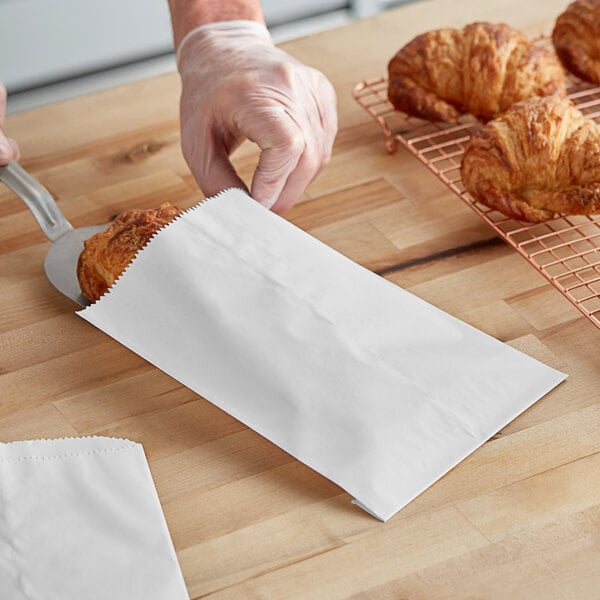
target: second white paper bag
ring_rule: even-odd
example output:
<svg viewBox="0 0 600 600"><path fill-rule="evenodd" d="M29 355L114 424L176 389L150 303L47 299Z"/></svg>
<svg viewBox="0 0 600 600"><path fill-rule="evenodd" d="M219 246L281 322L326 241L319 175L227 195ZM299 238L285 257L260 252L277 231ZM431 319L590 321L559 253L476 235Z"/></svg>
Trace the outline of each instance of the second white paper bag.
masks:
<svg viewBox="0 0 600 600"><path fill-rule="evenodd" d="M230 190L195 207L162 230L138 256L110 292L80 315L167 373L347 490L365 510L385 521L562 380L565 376L441 311L351 261L253 201L242 190Z"/></svg>

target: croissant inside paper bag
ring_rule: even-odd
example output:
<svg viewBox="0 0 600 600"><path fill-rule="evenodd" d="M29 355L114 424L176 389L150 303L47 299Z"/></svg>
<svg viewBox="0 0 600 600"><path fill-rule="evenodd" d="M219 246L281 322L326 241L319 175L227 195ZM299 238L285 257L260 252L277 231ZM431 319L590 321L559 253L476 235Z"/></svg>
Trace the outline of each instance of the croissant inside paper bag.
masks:
<svg viewBox="0 0 600 600"><path fill-rule="evenodd" d="M79 258L77 268L77 274L80 286L85 297L92 302L98 300L116 281L136 255L163 226L170 222L184 211L166 201L155 209L133 209L121 213L106 230L98 233L84 242L84 249Z"/></svg>

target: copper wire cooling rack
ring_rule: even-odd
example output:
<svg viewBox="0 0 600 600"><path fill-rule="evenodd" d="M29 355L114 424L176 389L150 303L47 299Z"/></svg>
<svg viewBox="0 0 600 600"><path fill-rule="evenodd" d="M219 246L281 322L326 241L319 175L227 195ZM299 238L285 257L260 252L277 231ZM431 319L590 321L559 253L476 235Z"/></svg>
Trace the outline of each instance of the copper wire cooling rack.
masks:
<svg viewBox="0 0 600 600"><path fill-rule="evenodd" d="M542 223L534 224L517 221L473 200L461 183L460 166L466 142L482 124L471 117L466 117L457 124L432 123L410 117L394 109L387 97L387 77L382 77L360 82L354 89L354 97L379 124L382 129L387 150L393 154L401 144L412 152L445 184L541 273L572 303L600 329L600 217L572 216L559 218ZM600 88L572 80L568 88L568 96L581 111L596 122L600 121Z"/></svg>

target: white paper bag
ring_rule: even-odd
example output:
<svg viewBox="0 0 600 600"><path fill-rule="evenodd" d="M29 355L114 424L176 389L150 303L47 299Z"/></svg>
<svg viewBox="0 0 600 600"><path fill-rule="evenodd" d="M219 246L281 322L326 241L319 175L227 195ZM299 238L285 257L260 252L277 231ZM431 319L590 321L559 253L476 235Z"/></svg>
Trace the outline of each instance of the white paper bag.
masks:
<svg viewBox="0 0 600 600"><path fill-rule="evenodd" d="M564 375L459 321L347 259L257 203L240 190L230 190L193 208L161 231L138 256L107 296L78 314L349 492L363 508L385 521L563 379Z"/></svg>
<svg viewBox="0 0 600 600"><path fill-rule="evenodd" d="M102 437L28 441L0 444L0 600L183 600L189 598L141 444L126 440Z"/></svg>

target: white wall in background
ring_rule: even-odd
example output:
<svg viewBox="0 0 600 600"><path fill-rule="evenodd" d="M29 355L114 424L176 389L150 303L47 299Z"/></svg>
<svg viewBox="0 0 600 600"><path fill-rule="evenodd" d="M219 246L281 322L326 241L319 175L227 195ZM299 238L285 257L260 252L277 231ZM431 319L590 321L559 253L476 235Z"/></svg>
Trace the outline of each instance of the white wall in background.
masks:
<svg viewBox="0 0 600 600"><path fill-rule="evenodd" d="M26 88L169 52L172 48L170 21L167 0L0 0L0 78L10 91ZM269 24L278 25L317 14L329 12L349 6L349 0L263 0L263 9Z"/></svg>
<svg viewBox="0 0 600 600"><path fill-rule="evenodd" d="M168 52L172 45L167 0L0 0L0 76L9 90L27 88L46 82L65 78L158 54Z"/></svg>
<svg viewBox="0 0 600 600"><path fill-rule="evenodd" d="M0 0L0 78L9 90L8 112L13 112L87 92L173 69L175 65L172 53L172 37L167 0ZM262 0L263 11L274 38L277 42L342 24L354 18L376 13L392 3L402 3L411 0Z"/></svg>
<svg viewBox="0 0 600 600"><path fill-rule="evenodd" d="M306 18L315 15L323 14L341 9L349 8L352 4L352 0L262 0L261 5L266 20L269 26L279 25ZM375 0L366 0L372 2Z"/></svg>

